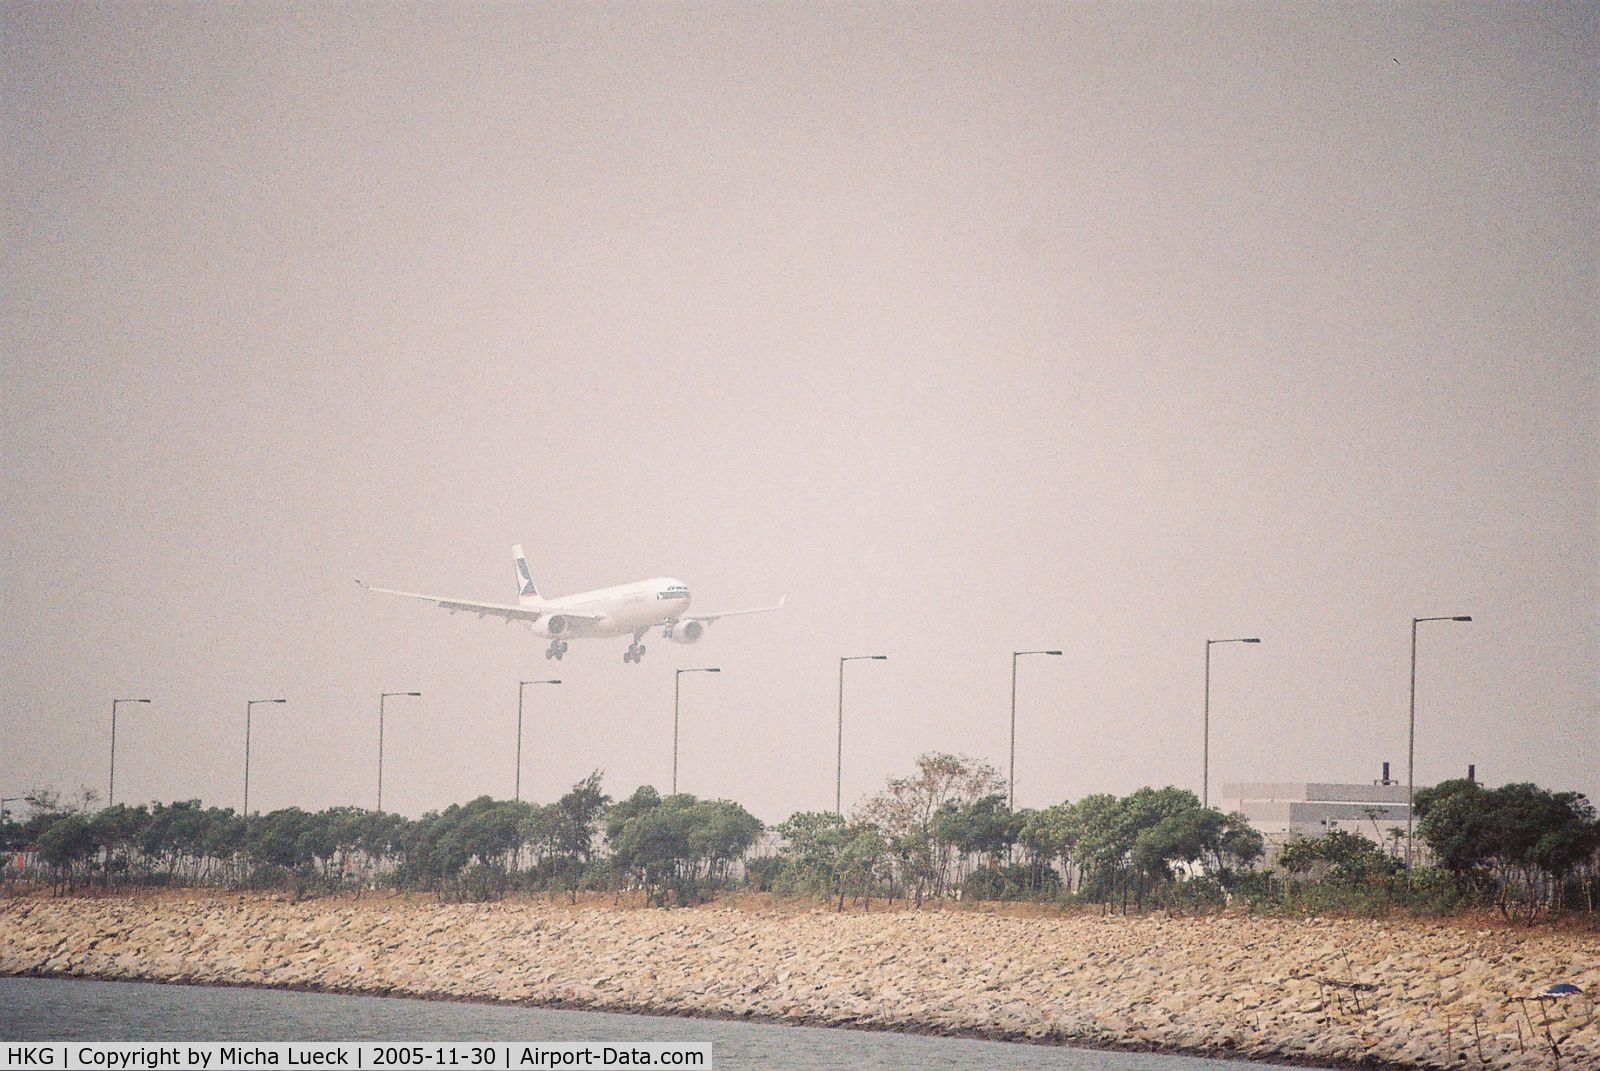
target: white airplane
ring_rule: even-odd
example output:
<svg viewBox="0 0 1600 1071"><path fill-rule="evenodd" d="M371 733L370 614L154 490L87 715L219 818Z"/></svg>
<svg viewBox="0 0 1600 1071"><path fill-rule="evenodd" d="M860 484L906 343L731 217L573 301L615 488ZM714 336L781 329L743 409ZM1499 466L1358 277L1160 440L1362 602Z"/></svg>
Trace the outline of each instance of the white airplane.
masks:
<svg viewBox="0 0 1600 1071"><path fill-rule="evenodd" d="M708 625L719 618L781 610L784 598L776 606L705 614L687 614L691 598L689 588L676 578L663 577L551 599L542 597L530 573L521 545L513 547L519 592L517 605L478 602L372 587L359 580L355 581L366 590L405 596L431 602L453 613L461 611L528 623L538 635L551 639L545 657L560 660L567 651L569 638L613 637L632 633L633 642L624 654L623 662L639 663L646 649L639 641L652 627L662 627L666 638L679 644L691 644L700 639Z"/></svg>

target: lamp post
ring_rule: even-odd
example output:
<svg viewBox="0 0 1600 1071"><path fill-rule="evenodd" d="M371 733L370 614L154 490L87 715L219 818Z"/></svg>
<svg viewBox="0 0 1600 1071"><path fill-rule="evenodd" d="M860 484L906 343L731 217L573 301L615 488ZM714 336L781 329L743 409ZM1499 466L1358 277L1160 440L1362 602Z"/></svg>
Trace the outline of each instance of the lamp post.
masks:
<svg viewBox="0 0 1600 1071"><path fill-rule="evenodd" d="M1205 662L1205 692L1203 730L1203 782L1202 803L1203 807L1209 807L1209 695L1211 648L1214 644L1235 642L1253 644L1259 644L1261 639L1254 637L1215 640L1206 639Z"/></svg>
<svg viewBox="0 0 1600 1071"><path fill-rule="evenodd" d="M376 811L382 813L382 806L383 765L384 745L384 705L387 698L396 696L419 697L423 693L413 691L409 692L383 692L380 696L380 720L378 742L377 793Z"/></svg>
<svg viewBox="0 0 1600 1071"><path fill-rule="evenodd" d="M250 867L249 854L249 832L250 822L249 799L250 747L251 739L251 713L254 705L269 704L285 704L287 699L253 700L247 701L245 747L243 817L244 829L245 875L248 881Z"/></svg>
<svg viewBox="0 0 1600 1071"><path fill-rule="evenodd" d="M887 655L873 655L871 656L842 656L839 660L838 712L836 740L836 813L842 817L842 731L844 668L846 662L858 660L887 660Z"/></svg>
<svg viewBox="0 0 1600 1071"><path fill-rule="evenodd" d="M681 676L685 673L703 672L710 673L721 673L720 667L706 667L691 669L675 669L674 706L671 795L677 795L678 748L679 740L679 715L681 684Z"/></svg>
<svg viewBox="0 0 1600 1071"><path fill-rule="evenodd" d="M151 703L151 699L114 699L112 706L110 744L110 767L107 804L108 808L114 804L116 732L117 709L119 704L126 703L138 703L147 704Z"/></svg>
<svg viewBox="0 0 1600 1071"><path fill-rule="evenodd" d="M243 812L247 831L249 822L249 787L251 732L251 713L254 705L273 704L285 704L287 699L253 700L247 701L244 778L244 797Z"/></svg>
<svg viewBox="0 0 1600 1071"><path fill-rule="evenodd" d="M1472 622L1470 615L1447 615L1434 617L1413 617L1411 627L1410 691L1408 729L1407 825L1406 866L1409 875L1413 859L1414 757L1416 696L1417 628L1419 623L1435 621Z"/></svg>
<svg viewBox="0 0 1600 1071"><path fill-rule="evenodd" d="M529 685L540 684L558 685L562 683L558 678L549 680L519 681L516 751L516 770L514 799L520 802L520 783L522 760L523 696L525 687Z"/></svg>
<svg viewBox="0 0 1600 1071"><path fill-rule="evenodd" d="M1017 674L1017 661L1020 656L1033 655L1061 656L1063 652L1059 650L1036 650L1032 651L1012 651L1010 722L1010 742L1008 810L1015 812L1015 767Z"/></svg>

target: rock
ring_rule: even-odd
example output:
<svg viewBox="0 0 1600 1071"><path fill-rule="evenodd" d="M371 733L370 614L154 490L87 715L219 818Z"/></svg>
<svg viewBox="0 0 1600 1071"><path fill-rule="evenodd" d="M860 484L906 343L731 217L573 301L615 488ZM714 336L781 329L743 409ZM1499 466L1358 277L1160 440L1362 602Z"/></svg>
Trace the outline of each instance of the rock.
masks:
<svg viewBox="0 0 1600 1071"><path fill-rule="evenodd" d="M1025 919L971 910L851 914L706 908L687 911L630 910L536 902L444 906L403 897L288 903L284 898L181 894L120 899L19 899L0 902L0 973L73 975L328 988L368 993L634 1008L1047 1040L1070 1040L1333 1063L1366 1061L1437 1070L1451 1062L1508 1071L1547 1067L1546 1016L1570 1067L1600 1066L1600 1026L1591 1003L1528 1006L1533 1025L1507 997L1560 979L1600 993L1600 936L1533 931L1474 931L1442 923L1064 915ZM1346 981L1377 987L1357 994L1339 987Z"/></svg>

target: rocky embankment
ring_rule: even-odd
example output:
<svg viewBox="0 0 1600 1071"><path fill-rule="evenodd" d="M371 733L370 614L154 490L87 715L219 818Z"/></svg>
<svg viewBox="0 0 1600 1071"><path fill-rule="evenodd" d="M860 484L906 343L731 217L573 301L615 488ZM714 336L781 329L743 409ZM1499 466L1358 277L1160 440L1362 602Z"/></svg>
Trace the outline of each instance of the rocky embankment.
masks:
<svg viewBox="0 0 1600 1071"><path fill-rule="evenodd" d="M535 903L444 905L412 899L319 900L297 904L271 898L171 895L104 899L16 899L0 902L0 973L292 988L729 1017L1248 1056L1313 1063L1362 1063L1429 1068L1553 1068L1555 1042L1564 1068L1600 1068L1600 937L1515 928L1343 920L1057 916L1029 918L975 911L846 913L717 907L669 911ZM1585 995L1544 1002L1514 1000L1563 980L1581 987Z"/></svg>

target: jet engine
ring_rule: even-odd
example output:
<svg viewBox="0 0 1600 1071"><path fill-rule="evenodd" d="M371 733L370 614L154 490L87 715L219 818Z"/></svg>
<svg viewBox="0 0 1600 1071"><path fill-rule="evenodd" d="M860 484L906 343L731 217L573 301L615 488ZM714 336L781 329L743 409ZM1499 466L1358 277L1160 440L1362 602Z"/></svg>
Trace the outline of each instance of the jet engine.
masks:
<svg viewBox="0 0 1600 1071"><path fill-rule="evenodd" d="M678 623L670 632L667 637L674 642L681 644L692 644L699 640L705 632L705 626L703 622L690 620Z"/></svg>
<svg viewBox="0 0 1600 1071"><path fill-rule="evenodd" d="M554 639L563 636L569 632L571 624L570 620L560 615L548 615L533 623L532 628L539 635Z"/></svg>

